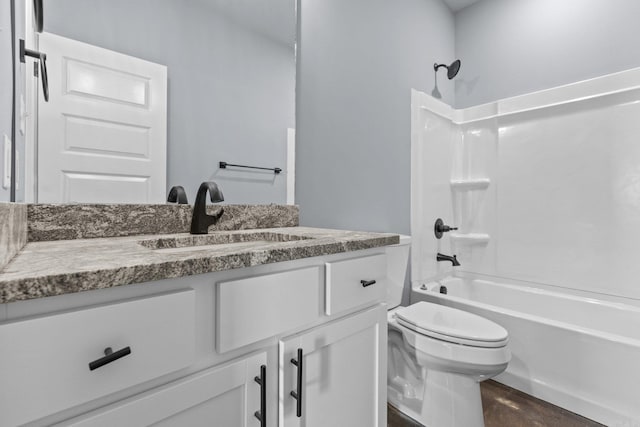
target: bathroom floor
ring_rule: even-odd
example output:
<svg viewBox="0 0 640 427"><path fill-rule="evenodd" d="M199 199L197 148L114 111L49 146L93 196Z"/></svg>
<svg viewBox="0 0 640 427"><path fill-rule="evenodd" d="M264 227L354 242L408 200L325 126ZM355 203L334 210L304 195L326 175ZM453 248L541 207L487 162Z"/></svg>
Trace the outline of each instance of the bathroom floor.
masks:
<svg viewBox="0 0 640 427"><path fill-rule="evenodd" d="M603 425L516 390L490 380L481 384L482 401L484 410L485 427L604 427ZM388 405L388 427L422 427L418 423L398 412L392 407Z"/></svg>

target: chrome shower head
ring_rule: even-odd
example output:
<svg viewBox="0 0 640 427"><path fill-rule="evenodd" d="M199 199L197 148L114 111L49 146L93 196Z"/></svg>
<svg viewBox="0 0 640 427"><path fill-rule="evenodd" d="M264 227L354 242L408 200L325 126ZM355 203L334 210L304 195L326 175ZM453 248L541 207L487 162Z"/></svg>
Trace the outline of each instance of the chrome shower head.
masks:
<svg viewBox="0 0 640 427"><path fill-rule="evenodd" d="M448 66L444 64L439 64L435 63L434 65L434 69L436 73L439 68L443 67L447 68L447 76L449 80L453 79L458 73L461 65L461 61L458 59L452 63Z"/></svg>

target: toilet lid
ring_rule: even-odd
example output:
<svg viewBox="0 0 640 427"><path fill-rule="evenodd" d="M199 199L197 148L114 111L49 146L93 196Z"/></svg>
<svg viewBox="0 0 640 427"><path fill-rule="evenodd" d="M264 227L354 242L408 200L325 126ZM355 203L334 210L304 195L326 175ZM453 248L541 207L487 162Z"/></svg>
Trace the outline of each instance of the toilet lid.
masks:
<svg viewBox="0 0 640 427"><path fill-rule="evenodd" d="M396 318L400 324L418 333L438 339L458 344L480 347L501 347L507 344L508 338L508 332L501 326L489 320L479 316L462 310L427 302L420 302L396 310Z"/></svg>

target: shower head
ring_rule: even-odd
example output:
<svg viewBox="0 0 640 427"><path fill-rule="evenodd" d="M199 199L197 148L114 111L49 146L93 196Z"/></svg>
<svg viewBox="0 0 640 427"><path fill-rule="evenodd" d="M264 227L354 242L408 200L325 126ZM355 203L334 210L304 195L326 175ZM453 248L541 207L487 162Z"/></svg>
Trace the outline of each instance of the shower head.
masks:
<svg viewBox="0 0 640 427"><path fill-rule="evenodd" d="M443 67L447 68L447 76L450 80L454 78L458 73L461 65L461 61L458 59L452 63L448 66L444 64L439 64L435 63L434 65L434 69L436 73L439 68Z"/></svg>

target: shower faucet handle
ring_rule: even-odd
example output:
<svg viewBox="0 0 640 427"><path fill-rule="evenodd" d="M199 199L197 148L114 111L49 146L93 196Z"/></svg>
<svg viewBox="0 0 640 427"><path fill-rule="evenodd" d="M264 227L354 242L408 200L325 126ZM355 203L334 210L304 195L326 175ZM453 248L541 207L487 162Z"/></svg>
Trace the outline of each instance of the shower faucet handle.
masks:
<svg viewBox="0 0 640 427"><path fill-rule="evenodd" d="M459 230L458 229L457 227L451 227L447 225L445 225L443 220L440 218L438 218L435 223L434 226L434 232L435 236L437 239L441 239L444 233L455 230Z"/></svg>

